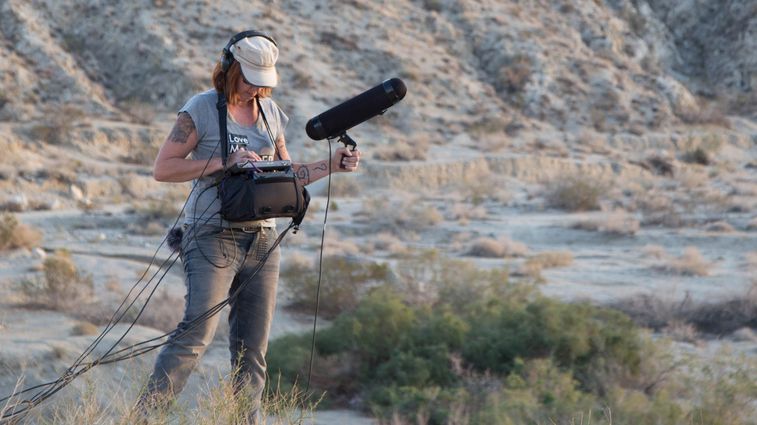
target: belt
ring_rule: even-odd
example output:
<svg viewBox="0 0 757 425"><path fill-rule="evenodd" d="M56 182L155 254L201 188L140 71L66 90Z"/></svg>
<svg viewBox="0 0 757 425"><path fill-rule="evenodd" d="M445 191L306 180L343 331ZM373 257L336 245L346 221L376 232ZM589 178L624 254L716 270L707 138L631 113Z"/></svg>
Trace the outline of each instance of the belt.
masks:
<svg viewBox="0 0 757 425"><path fill-rule="evenodd" d="M240 230L247 232L259 231L263 227L262 223L252 223L234 222L230 222L225 220L221 220L221 227L225 229L229 229Z"/></svg>

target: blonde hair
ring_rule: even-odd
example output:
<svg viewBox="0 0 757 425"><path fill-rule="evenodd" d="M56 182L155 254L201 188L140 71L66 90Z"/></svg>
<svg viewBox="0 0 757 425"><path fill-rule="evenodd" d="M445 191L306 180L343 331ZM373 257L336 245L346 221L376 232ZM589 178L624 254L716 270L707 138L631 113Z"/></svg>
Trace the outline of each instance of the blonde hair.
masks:
<svg viewBox="0 0 757 425"><path fill-rule="evenodd" d="M241 66L235 59L226 73L225 78L222 71L221 62L217 63L212 74L212 82L215 90L226 95L226 99L229 104L239 103L240 101L239 95L236 88L242 76ZM261 87L257 94L261 97L270 97L272 94L272 87Z"/></svg>

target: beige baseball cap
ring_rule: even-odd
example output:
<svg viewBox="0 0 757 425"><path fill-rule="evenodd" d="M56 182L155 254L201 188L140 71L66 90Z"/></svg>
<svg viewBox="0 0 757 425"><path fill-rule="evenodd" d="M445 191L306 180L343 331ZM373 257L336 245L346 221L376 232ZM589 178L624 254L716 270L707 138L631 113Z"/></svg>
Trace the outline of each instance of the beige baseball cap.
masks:
<svg viewBox="0 0 757 425"><path fill-rule="evenodd" d="M278 82L278 76L275 66L279 52L277 47L269 40L263 37L257 36L245 38L232 45L230 50L235 59L240 63L243 74L247 81L257 86L266 87L275 87Z"/></svg>

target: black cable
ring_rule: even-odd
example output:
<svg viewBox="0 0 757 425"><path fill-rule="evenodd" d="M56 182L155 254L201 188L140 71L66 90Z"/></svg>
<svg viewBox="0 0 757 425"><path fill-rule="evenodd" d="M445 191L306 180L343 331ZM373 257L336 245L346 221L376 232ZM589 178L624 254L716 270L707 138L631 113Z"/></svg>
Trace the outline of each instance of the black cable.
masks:
<svg viewBox="0 0 757 425"><path fill-rule="evenodd" d="M326 226L330 204L331 184L331 175L332 171L331 167L332 145L332 139L329 139L328 144L329 148L328 165L328 173L327 196L321 239L320 251L319 255L318 278L316 291L312 338L311 343L311 348L308 371L306 388L304 393L308 394L312 373L312 369L314 362L314 358L316 338L316 333L317 321L319 310L320 291L322 276L323 255L324 249Z"/></svg>

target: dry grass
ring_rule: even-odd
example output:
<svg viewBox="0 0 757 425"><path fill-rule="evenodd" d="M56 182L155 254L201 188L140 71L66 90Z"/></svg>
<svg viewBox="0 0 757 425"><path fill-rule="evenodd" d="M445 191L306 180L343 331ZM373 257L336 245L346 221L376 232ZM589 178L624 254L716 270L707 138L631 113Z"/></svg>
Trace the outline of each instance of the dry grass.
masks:
<svg viewBox="0 0 757 425"><path fill-rule="evenodd" d="M607 191L607 186L601 182L581 175L574 175L562 177L549 183L546 189L546 198L548 206L569 211L581 211L596 210L600 208L599 200Z"/></svg>
<svg viewBox="0 0 757 425"><path fill-rule="evenodd" d="M636 234L640 227L639 221L634 217L623 210L616 210L599 219L588 221L581 221L572 225L573 228L592 231L597 231L611 235L624 236L632 236Z"/></svg>
<svg viewBox="0 0 757 425"><path fill-rule="evenodd" d="M476 206L465 203L455 203L448 209L448 219L455 220L465 223L472 219L477 220L485 219L488 215L487 209L481 205Z"/></svg>
<svg viewBox="0 0 757 425"><path fill-rule="evenodd" d="M638 204L643 216L642 224L646 226L652 226L679 227L684 223L678 211L675 204L669 195L655 190L649 190L645 193L641 194L638 200Z"/></svg>
<svg viewBox="0 0 757 425"><path fill-rule="evenodd" d="M94 287L91 275L79 272L68 251L60 250L49 256L45 259L42 265L43 276L21 281L20 288L31 305L55 310L68 311L74 311L92 299Z"/></svg>
<svg viewBox="0 0 757 425"><path fill-rule="evenodd" d="M688 245L680 256L667 259L665 263L658 266L657 268L664 271L676 274L688 276L709 276L713 264L704 259L698 248Z"/></svg>
<svg viewBox="0 0 757 425"><path fill-rule="evenodd" d="M520 274L530 277L537 281L542 281L543 277L540 273L545 269L550 268L565 267L571 265L574 258L571 252L563 251L555 251L553 252L543 252L528 258L521 267Z"/></svg>
<svg viewBox="0 0 757 425"><path fill-rule="evenodd" d="M410 248L398 238L390 233L386 232L382 232L370 238L374 250L378 250L387 251L390 255L397 256L406 254Z"/></svg>
<svg viewBox="0 0 757 425"><path fill-rule="evenodd" d="M475 216L485 213L485 210L475 209L475 207L488 200L503 204L511 200L512 194L506 189L508 186L506 180L496 173L491 172L487 166L483 166L466 172L464 177L456 181L447 189L452 192L456 192L463 195L463 199L470 210L468 213L463 214L463 218L467 215L471 218L480 218Z"/></svg>
<svg viewBox="0 0 757 425"><path fill-rule="evenodd" d="M404 239L415 232L421 232L442 222L443 218L442 214L432 205L414 197L399 198L376 197L367 199L363 204L363 208L356 216L357 220L368 224L380 230L387 231Z"/></svg>
<svg viewBox="0 0 757 425"><path fill-rule="evenodd" d="M0 216L0 251L13 249L24 248L30 249L38 246L42 238L41 232L25 224L19 222L13 214L7 213Z"/></svg>
<svg viewBox="0 0 757 425"><path fill-rule="evenodd" d="M146 418L132 408L138 392L122 382L113 389L113 384L101 378L88 380L68 388L47 406L34 410L24 419L23 423L40 423L54 425L108 424L129 425L140 423L147 425L189 424L204 425L216 425L220 424L249 425L254 424L248 413L257 405L267 425L301 425L314 423L315 409L320 400L296 388L285 392L277 382L268 386L259 402L249 391L238 391L233 384L233 376L220 376L208 378L208 385L200 390L195 398L194 408L178 402L171 403L167 408L153 411ZM143 374L131 372L128 378L137 379Z"/></svg>

